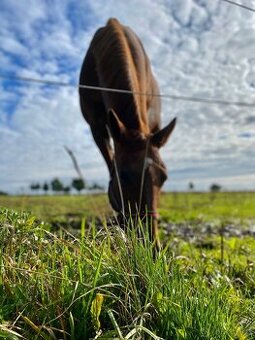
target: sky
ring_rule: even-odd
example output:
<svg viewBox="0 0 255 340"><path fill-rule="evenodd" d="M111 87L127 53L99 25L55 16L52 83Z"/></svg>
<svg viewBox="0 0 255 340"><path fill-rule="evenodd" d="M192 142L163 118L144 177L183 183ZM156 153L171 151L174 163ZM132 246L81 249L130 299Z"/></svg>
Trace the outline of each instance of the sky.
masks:
<svg viewBox="0 0 255 340"><path fill-rule="evenodd" d="M93 141L89 127L82 117L79 106L77 85L82 62L95 31L104 25L109 17L116 17L124 24L130 26L140 38L151 61L153 70L163 94L216 99L238 102L255 103L255 13L219 0L79 0L28 0L24 1L2 0L0 15L0 75L25 77L69 83L71 87L42 85L0 78L0 190L15 194L26 192L31 184L49 182L56 176L68 184L76 175L72 162L64 148L65 145L73 151L88 183L96 182L108 188L108 173L103 160ZM191 181L196 190L208 190L212 183L216 183L226 190L255 190L255 107L211 104L162 98L162 125L166 124L175 117L179 120L168 143L160 152L167 166L169 177L163 190L176 191L187 190ZM255 0L236 0L240 3L255 9Z"/></svg>

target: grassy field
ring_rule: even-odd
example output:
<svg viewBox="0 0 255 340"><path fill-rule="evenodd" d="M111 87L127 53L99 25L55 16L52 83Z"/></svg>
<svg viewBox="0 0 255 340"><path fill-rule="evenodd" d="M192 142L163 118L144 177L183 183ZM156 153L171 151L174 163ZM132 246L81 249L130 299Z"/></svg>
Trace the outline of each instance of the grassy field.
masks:
<svg viewBox="0 0 255 340"><path fill-rule="evenodd" d="M112 225L103 218L111 215L106 195L53 197L0 197L0 259L0 339L151 339L207 339L229 339L236 340L255 339L255 239L250 235L235 237L220 234L206 236L206 242L197 242L193 239L179 238L174 235L165 236L165 247L158 257L154 258L153 251L146 234L144 243L137 238L135 230L130 230L126 236L116 225ZM255 225L255 193L231 193L201 194L192 193L188 194L162 194L160 205L161 223L189 224L193 228L209 223L216 225L235 224L239 229ZM74 220L79 227L79 235L73 236L68 227ZM62 228L55 232L53 226L59 223ZM90 229L85 228L90 219ZM98 216L101 221L98 229Z"/></svg>
<svg viewBox="0 0 255 340"><path fill-rule="evenodd" d="M163 194L161 195L159 211L162 220L175 222L192 221L213 221L218 219L222 221L243 222L247 220L255 219L255 192L247 192L241 193L237 192L223 193L185 193ZM74 219L80 220L84 217L89 219L97 217L103 219L108 216L113 215L109 205L107 195L87 195L85 196L79 195L77 196L0 196L0 206L23 211L30 211L40 219L46 221L68 221Z"/></svg>

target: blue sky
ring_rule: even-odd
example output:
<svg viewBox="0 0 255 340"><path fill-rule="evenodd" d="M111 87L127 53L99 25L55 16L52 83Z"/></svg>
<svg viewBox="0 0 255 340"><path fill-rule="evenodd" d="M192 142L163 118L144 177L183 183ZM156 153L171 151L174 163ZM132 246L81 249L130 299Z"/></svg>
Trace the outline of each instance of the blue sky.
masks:
<svg viewBox="0 0 255 340"><path fill-rule="evenodd" d="M0 74L21 76L65 82L75 85L78 81L80 67L92 36L98 27L103 26L109 17L116 17L123 23L133 28L141 39L149 56L162 93L248 102L255 102L255 14L220 0L128 0L109 0L63 1L29 0L23 1L3 0L1 4L0 21ZM27 189L31 183L49 181L55 176L67 181L76 176L71 161L62 146L66 145L73 150L88 182L98 182L106 187L108 175L105 165L92 139L90 131L80 112L76 87L51 87L0 79L0 190L17 193ZM169 179L164 188L168 190L186 190L191 180L197 190L207 190L213 182L220 183L226 190L255 189L255 108L213 105L163 99L162 118L164 125L174 117L178 116L178 123L171 139L161 153L169 171ZM251 0L238 2L255 8L255 2Z"/></svg>

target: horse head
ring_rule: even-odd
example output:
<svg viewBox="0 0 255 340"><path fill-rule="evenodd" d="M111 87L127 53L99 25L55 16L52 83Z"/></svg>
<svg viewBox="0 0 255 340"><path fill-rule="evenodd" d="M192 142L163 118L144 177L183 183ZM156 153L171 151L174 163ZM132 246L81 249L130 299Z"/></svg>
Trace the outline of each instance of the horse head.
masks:
<svg viewBox="0 0 255 340"><path fill-rule="evenodd" d="M114 210L128 217L135 216L142 218L146 216L152 220L152 229L150 232L151 239L154 240L157 232L157 209L160 190L167 178L167 169L160 156L159 149L165 145L175 126L176 122L176 118L172 120L169 124L162 129L152 134L146 135L140 131L127 129L118 117L114 110L110 109L108 112L108 124L111 136L114 142L114 149L115 151L108 191L109 199Z"/></svg>

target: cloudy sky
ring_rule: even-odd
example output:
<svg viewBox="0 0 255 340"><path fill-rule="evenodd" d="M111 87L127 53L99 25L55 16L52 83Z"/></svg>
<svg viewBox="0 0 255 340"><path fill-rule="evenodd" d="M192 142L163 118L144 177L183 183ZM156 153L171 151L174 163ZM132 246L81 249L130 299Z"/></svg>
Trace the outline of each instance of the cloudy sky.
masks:
<svg viewBox="0 0 255 340"><path fill-rule="evenodd" d="M94 181L107 186L108 174L101 156L95 146L89 128L83 119L80 112L76 85L78 81L80 67L92 36L98 27L103 26L109 17L116 17L124 24L132 27L141 39L149 56L162 93L174 95L219 99L236 102L255 103L255 13L219 0L79 0L28 0L24 1L2 0L0 15L0 75L28 77L70 83L73 87L62 87L25 83L0 78L0 190L17 193L27 189L31 183L49 181L56 176L67 182L76 175L71 160L64 149L64 144L73 150L88 182ZM168 144L161 152L169 171L169 178L164 187L168 190L186 190L191 180L197 190L207 190L214 181L228 190L255 189L255 107L215 105L177 100L163 99L162 117L164 125L174 117L178 117L178 124ZM242 4L255 8L255 0L235 0Z"/></svg>

